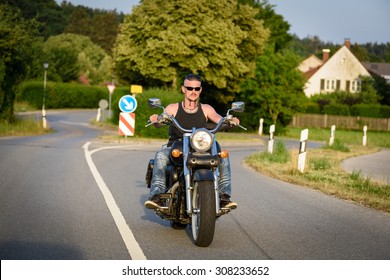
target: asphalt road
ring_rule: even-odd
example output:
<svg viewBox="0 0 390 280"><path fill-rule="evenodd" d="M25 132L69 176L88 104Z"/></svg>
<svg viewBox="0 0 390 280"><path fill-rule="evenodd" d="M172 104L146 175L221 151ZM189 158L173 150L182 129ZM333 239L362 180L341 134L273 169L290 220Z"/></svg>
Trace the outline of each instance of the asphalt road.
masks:
<svg viewBox="0 0 390 280"><path fill-rule="evenodd" d="M346 171L351 172L360 172L364 176L373 180L380 182L384 184L390 185L390 149L383 149L376 153L348 159L343 162L342 166Z"/></svg>
<svg viewBox="0 0 390 280"><path fill-rule="evenodd" d="M390 216L385 214L302 187L285 183L262 175L245 166L243 160L245 156L264 148L261 142L252 145L224 147L230 149L232 170L233 198L239 205L238 209L218 219L213 243L207 248L196 247L191 241L189 230L173 230L167 222L154 215L152 211L144 208L143 204L149 195L144 183L144 177L148 160L153 157L160 143L129 141L125 143L104 143L95 139L101 132L88 126L88 120L95 117L94 111L74 111L70 112L48 112L48 123L58 132L43 136L0 139L0 259L80 259L101 260L148 259L250 260L273 259L283 260L294 259L364 259L390 259Z"/></svg>

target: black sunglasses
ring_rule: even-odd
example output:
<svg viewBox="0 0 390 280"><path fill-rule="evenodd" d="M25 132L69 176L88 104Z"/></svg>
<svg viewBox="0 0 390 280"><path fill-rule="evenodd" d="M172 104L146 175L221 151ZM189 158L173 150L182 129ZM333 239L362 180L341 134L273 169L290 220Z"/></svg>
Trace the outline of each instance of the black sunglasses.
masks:
<svg viewBox="0 0 390 280"><path fill-rule="evenodd" d="M194 91L192 90L199 91L201 90L201 87L195 87L183 86L189 91Z"/></svg>

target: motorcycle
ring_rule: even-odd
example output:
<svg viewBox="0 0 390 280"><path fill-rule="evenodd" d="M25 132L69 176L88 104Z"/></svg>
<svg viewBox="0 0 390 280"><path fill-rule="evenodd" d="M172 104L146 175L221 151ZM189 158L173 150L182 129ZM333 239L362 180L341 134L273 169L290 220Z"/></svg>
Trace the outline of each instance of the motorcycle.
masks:
<svg viewBox="0 0 390 280"><path fill-rule="evenodd" d="M228 152L221 149L215 138L215 134L228 126L234 126L233 117L229 112L243 112L245 107L244 102L234 102L226 114L213 129L201 128L183 129L173 116L166 113L164 108L161 104L161 100L157 98L150 98L148 102L149 108L159 108L163 109L163 113L159 115L157 123L174 126L183 133L183 138L174 142L170 148L170 164L168 164L166 171L166 184L168 191L159 195L163 205L154 209L154 212L163 219L170 221L172 228L177 229L184 229L191 223L192 235L194 244L201 247L207 247L213 242L216 219L225 214L229 213L232 209L220 207L220 198L219 194L218 183L220 176L219 167L221 158L228 158ZM153 172L154 161L152 158L148 164L145 180L149 189ZM238 126L245 130L247 129L239 125ZM154 124L150 122L145 126Z"/></svg>

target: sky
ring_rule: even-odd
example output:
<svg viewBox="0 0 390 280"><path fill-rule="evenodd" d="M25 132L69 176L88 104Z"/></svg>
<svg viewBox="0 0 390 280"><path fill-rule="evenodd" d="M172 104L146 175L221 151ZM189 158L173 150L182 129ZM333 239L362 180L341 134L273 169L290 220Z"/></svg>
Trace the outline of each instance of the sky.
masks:
<svg viewBox="0 0 390 280"><path fill-rule="evenodd" d="M390 0L267 0L270 4L274 5L274 9L276 13L282 15L291 26L289 32L297 35L300 39L310 36L318 36L323 42L331 42L337 44L343 44L345 38L349 38L352 44L355 43L361 44L368 43L385 43L390 42ZM126 14L131 13L132 6L140 4L138 0L66 0L74 5L81 5L89 7L110 10L115 10ZM63 0L56 0L60 4Z"/></svg>

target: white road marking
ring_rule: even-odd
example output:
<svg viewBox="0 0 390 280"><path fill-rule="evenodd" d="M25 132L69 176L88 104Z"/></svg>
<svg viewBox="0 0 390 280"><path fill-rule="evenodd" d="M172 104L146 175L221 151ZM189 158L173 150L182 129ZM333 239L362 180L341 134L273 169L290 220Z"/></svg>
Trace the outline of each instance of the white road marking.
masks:
<svg viewBox="0 0 390 280"><path fill-rule="evenodd" d="M65 121L61 120L60 123L71 125L84 126L90 126L88 125L90 124L86 123L73 122Z"/></svg>
<svg viewBox="0 0 390 280"><path fill-rule="evenodd" d="M93 161L91 156L94 151L90 152L88 149L90 142L87 142L83 147L88 165L103 196L114 220L130 255L133 260L146 260L146 257L143 252L141 248L137 242L131 230L127 224L120 210L115 201L113 196L97 169Z"/></svg>

